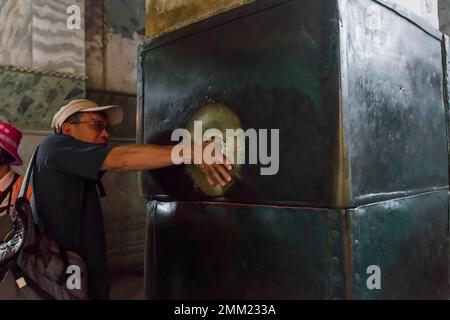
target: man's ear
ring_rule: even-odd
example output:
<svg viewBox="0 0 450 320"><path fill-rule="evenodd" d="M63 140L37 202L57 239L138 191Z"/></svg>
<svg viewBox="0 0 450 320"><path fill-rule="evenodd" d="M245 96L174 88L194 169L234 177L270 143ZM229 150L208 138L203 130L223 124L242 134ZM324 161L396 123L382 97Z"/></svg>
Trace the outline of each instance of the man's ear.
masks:
<svg viewBox="0 0 450 320"><path fill-rule="evenodd" d="M64 123L61 129L61 133L63 133L65 135L71 135L71 128L70 124L66 123L65 125Z"/></svg>

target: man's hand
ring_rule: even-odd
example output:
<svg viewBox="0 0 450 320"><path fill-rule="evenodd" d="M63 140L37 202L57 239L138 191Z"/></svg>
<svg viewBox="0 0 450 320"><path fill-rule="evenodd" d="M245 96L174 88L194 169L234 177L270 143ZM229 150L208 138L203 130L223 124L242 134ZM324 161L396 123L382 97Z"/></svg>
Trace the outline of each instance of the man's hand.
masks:
<svg viewBox="0 0 450 320"><path fill-rule="evenodd" d="M215 142L207 141L208 142L203 142L202 146L197 147L193 146L193 150L192 154L195 154L195 152L201 152L201 158L203 163L195 165L204 173L209 184L212 186L216 185L218 183L223 187L233 179L229 173L233 168L229 161L222 152L218 151L218 148L214 148L211 155L215 161L206 161L204 154L204 150L207 146L212 147ZM217 151L221 154L216 154Z"/></svg>

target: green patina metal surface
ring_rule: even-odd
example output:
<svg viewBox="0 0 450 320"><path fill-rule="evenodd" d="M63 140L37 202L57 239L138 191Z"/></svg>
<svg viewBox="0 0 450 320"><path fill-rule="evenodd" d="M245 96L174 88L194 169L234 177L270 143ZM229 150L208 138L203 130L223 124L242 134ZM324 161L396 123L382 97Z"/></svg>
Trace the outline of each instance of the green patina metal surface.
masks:
<svg viewBox="0 0 450 320"><path fill-rule="evenodd" d="M140 58L142 98L142 142L170 143L171 132L186 125L196 110L209 103L221 103L233 109L240 119L244 129L280 129L280 166L277 176L261 177L258 166L243 166L241 180L223 197L229 201L260 203L281 203L347 207L378 201L448 186L445 110L442 97L443 77L440 35L415 24L395 11L374 1L334 1L335 7L326 1L280 1L268 8L256 3L146 43L141 48ZM192 184L176 167L147 173L143 175L144 190L149 194L185 200L204 198L202 194L193 192ZM404 34L416 40L408 46L404 42ZM375 16L371 21L364 18L364 12L372 12ZM167 177L177 177L178 183L173 185ZM296 174L292 174L292 166L297 163ZM339 29L338 16L343 22ZM392 27L399 31L391 34ZM387 44L390 54L385 54Z"/></svg>
<svg viewBox="0 0 450 320"><path fill-rule="evenodd" d="M421 29L419 25L412 23L395 11L386 9L377 2L369 0L348 0L342 15L345 21L342 37L348 39L344 44L346 53L344 57L348 62L342 76L348 80L346 90L343 94L344 107L347 111L345 117L345 132L351 166L352 205L393 198L389 194L404 191L422 192L437 187L444 187L448 185L448 169L445 111L443 100L443 75L441 47L441 37L439 33ZM364 17L364 13L370 14L371 18Z"/></svg>
<svg viewBox="0 0 450 320"><path fill-rule="evenodd" d="M63 105L73 99L85 97L85 81L46 75L5 70L0 70L0 95L2 98L0 105L0 119L5 120L23 129L40 130L49 130L54 113Z"/></svg>
<svg viewBox="0 0 450 320"><path fill-rule="evenodd" d="M423 194L411 197L387 201L349 210L351 234L352 238L353 286L352 298L359 299L447 299L449 295L448 279L448 190L444 190ZM380 266L381 274L381 290L369 290L367 283L368 275L367 268L372 265Z"/></svg>
<svg viewBox="0 0 450 320"><path fill-rule="evenodd" d="M150 202L148 209L146 277L146 296L150 299L446 299L448 295L448 190L444 190L410 197L392 200L348 210L332 209L289 208L177 202ZM380 271L380 288L370 289L372 272L369 266L378 266Z"/></svg>
<svg viewBox="0 0 450 320"><path fill-rule="evenodd" d="M244 166L239 183L222 197L230 201L270 204L274 203L348 207L448 186L445 110L443 103L443 77L440 35L410 21L408 17L373 0L349 1L320 1L272 1L272 6L255 3L199 23L142 45L139 60L143 95L140 100L142 127L142 142L170 143L171 131L185 127L196 110L209 103L221 103L233 109L240 119L244 129L280 129L280 164L277 176L261 177L258 166ZM178 167L145 173L142 180L147 195L170 197L183 200L204 199ZM180 183L173 185L167 177L177 177ZM404 44L405 35L415 40L410 44ZM365 12L374 15L373 19L364 19ZM298 164L293 175L292 164Z"/></svg>
<svg viewBox="0 0 450 320"><path fill-rule="evenodd" d="M255 0L229 0L225 1L219 0L210 0L206 1L202 0L181 0L176 1L156 0L148 0L146 9L147 13L146 32L147 37L151 38L158 35L177 29L214 15L251 2Z"/></svg>
<svg viewBox="0 0 450 320"><path fill-rule="evenodd" d="M243 165L233 185L220 196L208 195L196 190L182 166L142 173L141 180L148 204L147 294L149 298L219 298L256 299L260 298L439 299L448 299L448 154L444 94L441 34L388 2L379 0L293 1L272 0L253 3L143 44L139 54L138 135L140 142L170 143L172 130L185 127L200 108L211 103L225 104L237 115L243 129L280 129L279 173L273 176L261 176L258 165ZM372 290L367 285L369 266L380 267L381 288Z"/></svg>
<svg viewBox="0 0 450 320"><path fill-rule="evenodd" d="M443 90L444 94L444 101L446 118L447 130L447 144L449 152L449 165L450 163L450 39L447 35L443 35L442 42L442 58L444 74L444 86ZM450 176L450 164L449 166L449 178Z"/></svg>
<svg viewBox="0 0 450 320"><path fill-rule="evenodd" d="M342 269L333 274L336 291L332 292L330 282L330 245L327 234L333 231L328 229L328 220L332 218L342 221L342 216L332 210L321 210L294 208L254 207L223 205L152 202L149 206L149 222L147 227L149 235L146 276L147 280L146 293L148 298L157 299L316 299L329 298L333 293L342 298L344 286L344 275ZM339 234L341 230L333 230Z"/></svg>
<svg viewBox="0 0 450 320"><path fill-rule="evenodd" d="M331 151L336 145L338 126L336 119L339 105L338 48L338 23L336 6L320 1L304 1L299 11L299 2L291 1L266 10L262 7L257 13L240 20L235 12L236 19L201 23L189 30L188 37L181 33L144 44L141 48L140 61L143 96L139 102L142 107L143 142L169 143L173 129L186 127L197 110L207 104L220 103L230 107L238 116L244 129L280 129L280 163L278 175L273 176L260 176L260 166L243 166L241 178L223 197L235 201L272 203L291 202L319 203L325 206L332 196L334 168L333 155ZM201 192L196 192L191 179L184 172L183 168L176 167L143 174L144 191L149 195L170 195L177 199L202 198ZM292 163L299 163L296 174L292 174ZM176 178L177 184L170 183Z"/></svg>

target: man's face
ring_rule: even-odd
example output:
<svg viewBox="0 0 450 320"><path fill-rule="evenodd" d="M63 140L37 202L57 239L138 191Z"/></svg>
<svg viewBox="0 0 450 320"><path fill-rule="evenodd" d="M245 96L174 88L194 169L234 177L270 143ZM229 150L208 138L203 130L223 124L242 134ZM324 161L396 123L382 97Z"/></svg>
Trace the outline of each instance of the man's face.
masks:
<svg viewBox="0 0 450 320"><path fill-rule="evenodd" d="M91 143L98 144L107 144L110 136L110 132L108 132L109 125L106 116L101 112L88 112L84 113L80 113L80 119L74 123L68 123L64 124L62 132L67 135L69 135L78 140Z"/></svg>

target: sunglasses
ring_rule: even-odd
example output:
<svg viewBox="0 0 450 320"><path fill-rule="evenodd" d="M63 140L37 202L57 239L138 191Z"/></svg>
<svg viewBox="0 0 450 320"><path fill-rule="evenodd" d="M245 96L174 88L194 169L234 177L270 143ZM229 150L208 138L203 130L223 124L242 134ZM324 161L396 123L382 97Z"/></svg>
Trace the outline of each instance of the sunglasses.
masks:
<svg viewBox="0 0 450 320"><path fill-rule="evenodd" d="M104 131L105 129L108 134L112 134L112 129L110 125L106 125L103 123L99 121L85 122L79 121L81 122L67 122L70 124L87 124L92 128L99 134Z"/></svg>

